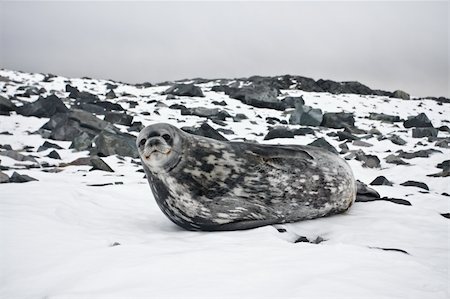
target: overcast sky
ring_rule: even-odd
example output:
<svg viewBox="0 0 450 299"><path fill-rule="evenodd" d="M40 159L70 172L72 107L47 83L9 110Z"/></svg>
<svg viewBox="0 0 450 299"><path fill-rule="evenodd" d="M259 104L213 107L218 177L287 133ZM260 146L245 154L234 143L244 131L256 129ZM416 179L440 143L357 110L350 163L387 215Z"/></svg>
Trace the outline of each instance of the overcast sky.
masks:
<svg viewBox="0 0 450 299"><path fill-rule="evenodd" d="M449 96L449 2L269 2L29 2L1 1L0 6L0 67L15 70L50 73L73 77L89 76L94 78L113 79L133 83L146 81L155 82L197 77L214 78L230 78L254 75L274 75L291 74L342 81L358 80L372 88L390 90L402 89L416 96Z"/></svg>

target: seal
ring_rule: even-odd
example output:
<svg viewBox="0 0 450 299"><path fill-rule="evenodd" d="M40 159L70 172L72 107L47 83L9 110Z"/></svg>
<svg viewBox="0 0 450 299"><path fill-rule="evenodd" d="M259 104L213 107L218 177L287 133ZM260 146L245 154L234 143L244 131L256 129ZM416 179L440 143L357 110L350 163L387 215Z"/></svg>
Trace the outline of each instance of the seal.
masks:
<svg viewBox="0 0 450 299"><path fill-rule="evenodd" d="M297 145L269 145L239 142L220 141L187 133L169 124L160 123L148 126L141 131L136 141L143 167L155 199L163 213L176 224L188 230L216 231L249 229L265 225L286 223L332 215L346 211L354 202L356 194L356 184L350 166L337 155L320 148Z"/></svg>

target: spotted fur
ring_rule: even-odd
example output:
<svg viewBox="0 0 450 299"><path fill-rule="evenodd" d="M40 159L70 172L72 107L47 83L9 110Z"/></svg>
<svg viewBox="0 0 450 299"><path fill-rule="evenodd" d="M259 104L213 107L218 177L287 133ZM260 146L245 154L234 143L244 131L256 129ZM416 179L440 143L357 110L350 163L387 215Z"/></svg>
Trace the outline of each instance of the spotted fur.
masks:
<svg viewBox="0 0 450 299"><path fill-rule="evenodd" d="M158 205L167 217L180 226L190 230L229 230L246 229L271 224L286 223L326 216L346 211L354 201L356 194L356 185L351 169L345 161L336 155L319 148L296 145L266 145L238 142L225 142L188 134L168 124L157 124L145 128L138 137L137 144L144 143L139 150L145 171L151 188ZM173 150L169 155L160 157L161 161L154 165L143 157L143 153L148 151L148 136L160 131L170 132ZM160 137L151 135L150 139ZM170 143L164 143L163 148Z"/></svg>

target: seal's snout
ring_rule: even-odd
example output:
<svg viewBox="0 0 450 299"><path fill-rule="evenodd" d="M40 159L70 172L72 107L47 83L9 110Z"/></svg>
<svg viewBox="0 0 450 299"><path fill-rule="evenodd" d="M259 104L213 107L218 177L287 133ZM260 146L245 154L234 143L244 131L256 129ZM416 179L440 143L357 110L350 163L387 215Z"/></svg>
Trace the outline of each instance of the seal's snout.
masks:
<svg viewBox="0 0 450 299"><path fill-rule="evenodd" d="M149 146L155 147L162 144L161 140L158 138L152 138L147 141Z"/></svg>

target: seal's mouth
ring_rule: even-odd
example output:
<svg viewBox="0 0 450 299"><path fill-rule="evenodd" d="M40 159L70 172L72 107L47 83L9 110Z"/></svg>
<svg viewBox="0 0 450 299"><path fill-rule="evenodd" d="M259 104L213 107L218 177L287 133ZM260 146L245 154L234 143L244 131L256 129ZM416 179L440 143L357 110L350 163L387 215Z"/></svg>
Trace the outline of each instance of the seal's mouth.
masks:
<svg viewBox="0 0 450 299"><path fill-rule="evenodd" d="M167 146L157 146L145 151L143 155L146 160L148 160L150 159L152 155L156 154L169 155L172 150L171 147Z"/></svg>

